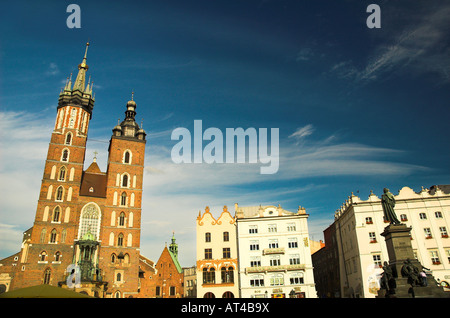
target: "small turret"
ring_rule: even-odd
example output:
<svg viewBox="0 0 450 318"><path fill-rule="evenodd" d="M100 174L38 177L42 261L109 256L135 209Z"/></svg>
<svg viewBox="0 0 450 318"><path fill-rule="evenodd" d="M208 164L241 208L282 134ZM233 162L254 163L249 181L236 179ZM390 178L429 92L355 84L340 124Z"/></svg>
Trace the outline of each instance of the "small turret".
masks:
<svg viewBox="0 0 450 318"><path fill-rule="evenodd" d="M137 106L134 100L134 92L132 92L131 100L128 101L126 105L125 118L121 123L114 127L113 132L113 136L116 136L130 138L135 138L141 140L145 140L146 134L145 130L137 124L135 120L136 112L136 108Z"/></svg>

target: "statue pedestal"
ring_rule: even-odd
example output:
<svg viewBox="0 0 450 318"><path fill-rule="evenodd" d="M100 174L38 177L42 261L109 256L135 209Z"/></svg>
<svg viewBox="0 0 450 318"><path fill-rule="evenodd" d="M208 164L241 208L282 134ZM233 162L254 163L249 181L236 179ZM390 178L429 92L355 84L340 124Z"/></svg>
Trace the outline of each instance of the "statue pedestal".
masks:
<svg viewBox="0 0 450 318"><path fill-rule="evenodd" d="M417 268L419 272L423 270L423 266L418 261L415 257L412 247L410 233L412 229L404 224L397 224L399 225L389 224L381 234L385 238L389 259L389 266L391 267L393 276L395 280L389 290L383 289L379 289L377 297L396 298L427 298L450 297L450 293L444 292L443 288L439 286L434 278L431 274L427 274L427 286L423 286L411 283L411 279L402 274L402 268L408 260L412 266Z"/></svg>
<svg viewBox="0 0 450 318"><path fill-rule="evenodd" d="M394 277L400 277L401 269L405 261L409 259L413 264L421 269L422 267L418 261L415 258L411 243L411 237L410 233L412 228L408 227L404 224L395 225L391 224L385 228L381 235L385 237L386 245L388 253L389 259L389 264L392 268Z"/></svg>

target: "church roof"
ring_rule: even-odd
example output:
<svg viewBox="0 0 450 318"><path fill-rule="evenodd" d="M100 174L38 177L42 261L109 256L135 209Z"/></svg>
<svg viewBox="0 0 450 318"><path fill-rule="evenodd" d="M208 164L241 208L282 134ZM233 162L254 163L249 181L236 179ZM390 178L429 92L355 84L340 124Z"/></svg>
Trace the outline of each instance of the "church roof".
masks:
<svg viewBox="0 0 450 318"><path fill-rule="evenodd" d="M174 263L176 267L178 272L181 273L183 272L182 268L178 260L177 256L175 256L168 248L169 255L171 256L172 260Z"/></svg>
<svg viewBox="0 0 450 318"><path fill-rule="evenodd" d="M90 173L100 173L100 174L102 173L97 163L94 161L88 168L85 172Z"/></svg>
<svg viewBox="0 0 450 318"><path fill-rule="evenodd" d="M95 160L83 174L80 189L80 195L82 196L101 197L106 198L107 173L102 173Z"/></svg>

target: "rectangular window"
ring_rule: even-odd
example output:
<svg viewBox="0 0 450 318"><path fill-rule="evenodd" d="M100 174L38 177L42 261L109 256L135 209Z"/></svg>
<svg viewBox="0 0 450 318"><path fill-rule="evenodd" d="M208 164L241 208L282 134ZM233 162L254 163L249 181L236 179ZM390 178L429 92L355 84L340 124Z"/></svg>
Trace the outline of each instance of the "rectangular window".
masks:
<svg viewBox="0 0 450 318"><path fill-rule="evenodd" d="M212 259L212 249L208 248L209 249L205 249L205 259Z"/></svg>
<svg viewBox="0 0 450 318"><path fill-rule="evenodd" d="M231 255L230 248L223 248L223 258L231 258Z"/></svg>
<svg viewBox="0 0 450 318"><path fill-rule="evenodd" d="M279 247L278 242L278 240L276 239L273 239L269 240L269 248L277 248Z"/></svg>
<svg viewBox="0 0 450 318"><path fill-rule="evenodd" d="M155 296L156 294L156 296L160 296L160 286L156 286Z"/></svg>
<svg viewBox="0 0 450 318"><path fill-rule="evenodd" d="M431 239L432 237L431 229L429 228L424 228L425 238L427 239Z"/></svg>
<svg viewBox="0 0 450 318"><path fill-rule="evenodd" d="M436 211L438 212L435 212L435 217L438 218L443 218L442 213L440 211Z"/></svg>
<svg viewBox="0 0 450 318"><path fill-rule="evenodd" d="M276 274L270 277L270 286L279 286L284 285L284 279L282 274Z"/></svg>
<svg viewBox="0 0 450 318"><path fill-rule="evenodd" d="M381 267L382 267L381 256L380 254L373 254L373 261L376 266Z"/></svg>
<svg viewBox="0 0 450 318"><path fill-rule="evenodd" d="M262 275L260 275L258 276L252 277L250 280L250 285L253 287L259 287L264 286L264 280Z"/></svg>
<svg viewBox="0 0 450 318"><path fill-rule="evenodd" d="M407 215L405 214L401 214L400 217L402 222L404 222L408 220Z"/></svg>
<svg viewBox="0 0 450 318"><path fill-rule="evenodd" d="M253 240L255 241L250 241L250 250L259 250L259 241Z"/></svg>
<svg viewBox="0 0 450 318"><path fill-rule="evenodd" d="M258 229L257 225L250 225L249 228L249 234L256 234L258 233Z"/></svg>
<svg viewBox="0 0 450 318"><path fill-rule="evenodd" d="M422 220L426 220L427 218L427 217L426 213L419 213L419 218Z"/></svg>
<svg viewBox="0 0 450 318"><path fill-rule="evenodd" d="M176 295L175 288L174 286L170 286L170 296L175 296Z"/></svg>
<svg viewBox="0 0 450 318"><path fill-rule="evenodd" d="M438 251L433 250L429 252L431 253L430 254L431 260L433 265L437 265L441 264L440 261L438 253Z"/></svg>
<svg viewBox="0 0 450 318"><path fill-rule="evenodd" d="M376 243L377 241L376 237L376 233L374 232L369 232L369 235L370 243Z"/></svg>
<svg viewBox="0 0 450 318"><path fill-rule="evenodd" d="M268 227L268 232L272 233L277 232L277 225L275 224L269 224Z"/></svg>
<svg viewBox="0 0 450 318"><path fill-rule="evenodd" d="M250 262L250 266L253 267L260 267L261 265L261 258L259 257L251 257Z"/></svg>
<svg viewBox="0 0 450 318"><path fill-rule="evenodd" d="M290 283L291 285L298 284L303 284L304 282L303 277L299 276L293 276L295 277L290 277Z"/></svg>
<svg viewBox="0 0 450 318"><path fill-rule="evenodd" d="M290 265L296 265L300 264L300 258L299 254L294 254L290 255L289 261Z"/></svg>
<svg viewBox="0 0 450 318"><path fill-rule="evenodd" d="M297 238L288 238L288 248L298 248L298 245Z"/></svg>
<svg viewBox="0 0 450 318"><path fill-rule="evenodd" d="M446 227L439 227L439 228L441 235L442 238L448 238L448 233Z"/></svg>
<svg viewBox="0 0 450 318"><path fill-rule="evenodd" d="M271 256L270 261L270 266L279 266L280 264L280 259L279 255L275 255L277 256Z"/></svg>
<svg viewBox="0 0 450 318"><path fill-rule="evenodd" d="M223 238L224 242L228 242L229 240L229 232L224 232L223 234Z"/></svg>
<svg viewBox="0 0 450 318"><path fill-rule="evenodd" d="M366 224L373 224L373 222L372 217L367 217L365 218Z"/></svg>
<svg viewBox="0 0 450 318"><path fill-rule="evenodd" d="M294 223L288 223L287 226L287 231L291 232L292 231L296 231L296 224Z"/></svg>
<svg viewBox="0 0 450 318"><path fill-rule="evenodd" d="M207 232L206 234L205 232L205 242L211 242L211 233Z"/></svg>

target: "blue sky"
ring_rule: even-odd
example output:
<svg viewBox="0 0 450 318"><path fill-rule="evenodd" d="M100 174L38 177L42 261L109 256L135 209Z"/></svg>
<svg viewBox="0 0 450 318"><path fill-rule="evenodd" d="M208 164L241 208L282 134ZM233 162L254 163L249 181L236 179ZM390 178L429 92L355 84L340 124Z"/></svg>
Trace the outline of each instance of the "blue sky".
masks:
<svg viewBox="0 0 450 318"><path fill-rule="evenodd" d="M217 217L225 204L232 210L235 202L242 206L275 204L294 212L300 204L309 214L310 236L316 240L322 239L322 231L333 222L334 213L352 192L366 200L372 191L380 196L384 187L389 187L394 194L405 185L418 190L433 184L449 184L450 52L449 2L445 1L177 1L76 1L81 9L81 29L68 29L66 7L74 1L16 1L2 5L0 16L0 171L1 178L0 229L0 258L19 251L22 232L32 226L48 144L55 118L58 95L70 73L75 73L84 53L86 40L91 42L87 60L96 98L89 134L86 166L91 163L94 151L98 151L98 162L104 172L106 166L108 141L119 117L123 120L126 103L134 89L138 120L148 133L142 214L141 253L156 261L174 231L180 246L180 261L183 267L195 264L195 217L208 205ZM192 132L195 119L201 120L205 128L280 128L280 169L275 175L260 175L258 164L174 164L169 154L175 143L169 136L176 127L186 127ZM381 29L368 29L366 8L372 2L381 7Z"/></svg>

